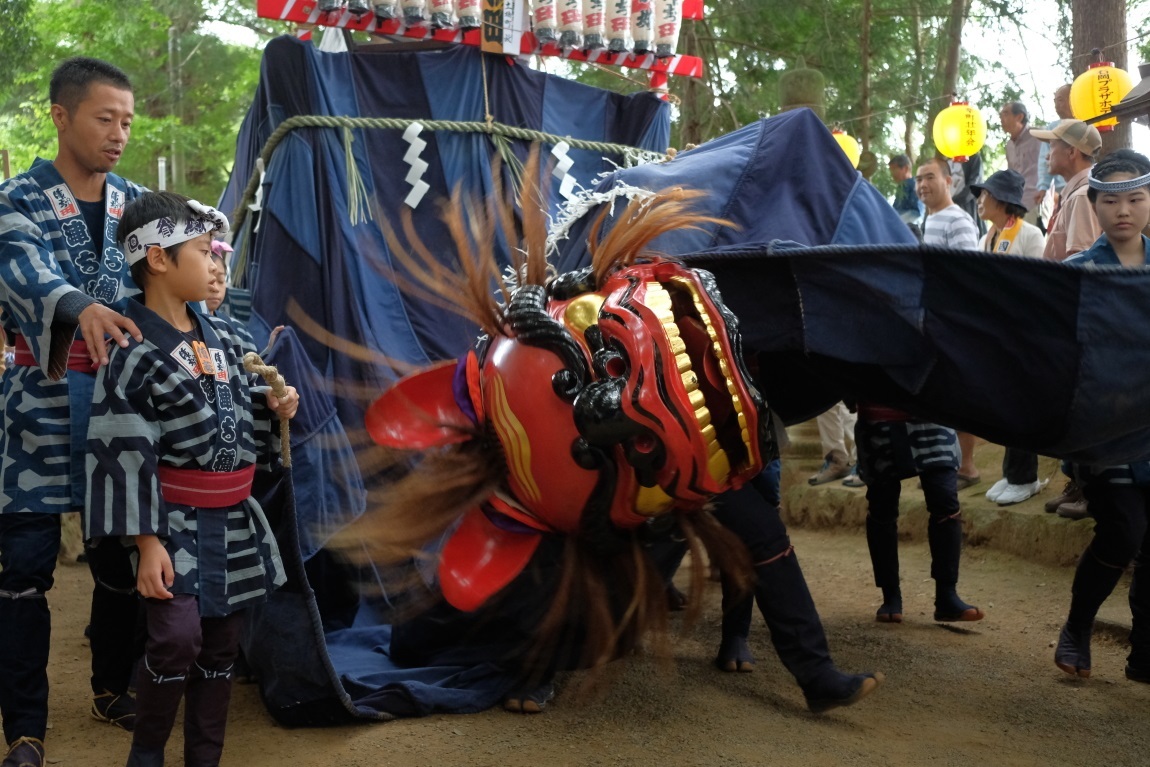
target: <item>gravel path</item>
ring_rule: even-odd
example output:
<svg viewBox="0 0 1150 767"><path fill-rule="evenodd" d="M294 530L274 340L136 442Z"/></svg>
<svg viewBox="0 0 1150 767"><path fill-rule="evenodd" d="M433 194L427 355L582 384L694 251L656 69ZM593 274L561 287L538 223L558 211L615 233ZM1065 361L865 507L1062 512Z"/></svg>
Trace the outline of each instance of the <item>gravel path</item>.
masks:
<svg viewBox="0 0 1150 767"><path fill-rule="evenodd" d="M887 684L859 705L820 716L807 714L800 691L776 660L761 621L752 630L752 646L760 663L753 674L721 674L709 665L718 638L719 596L717 584L709 586L702 619L675 642L673 658L664 665L640 656L613 665L596 693L574 695L581 675L573 675L543 716L515 716L500 711L315 730L285 730L275 725L262 708L254 686L237 687L223 767L339 765L347 767L474 765L916 765L1146 765L1150 751L1150 686L1128 682L1123 675L1125 651L1118 638L1104 634L1095 640L1094 677L1084 683L1067 678L1052 664L1052 646L1067 605L1071 570L1041 567L988 549L967 548L959 593L987 611L986 621L959 629L933 623L928 557L924 544L902 544L906 622L900 625L878 624L871 619L878 602L863 537L853 533L794 531L793 539L828 630L834 655L844 669L885 671ZM52 719L48 742L49 764L82 767L123 765L130 736L88 717L87 650L82 637L90 585L86 567L62 567L50 598L55 620L52 665ZM1124 583L1103 610L1105 615L1129 622ZM170 764L180 764L178 734L169 746Z"/></svg>

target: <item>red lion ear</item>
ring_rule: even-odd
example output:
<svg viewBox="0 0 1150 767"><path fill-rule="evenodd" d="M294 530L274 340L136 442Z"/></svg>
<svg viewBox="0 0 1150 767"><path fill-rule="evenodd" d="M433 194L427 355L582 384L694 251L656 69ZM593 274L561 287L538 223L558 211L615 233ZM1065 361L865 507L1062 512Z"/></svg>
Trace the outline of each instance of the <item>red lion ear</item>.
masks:
<svg viewBox="0 0 1150 767"><path fill-rule="evenodd" d="M518 576L526 566L542 539L542 533L527 528L517 531L508 530L496 525L481 509L477 508L466 513L458 527L445 544L438 570L441 591L449 604L465 612L475 611Z"/></svg>
<svg viewBox="0 0 1150 767"><path fill-rule="evenodd" d="M448 361L422 371L402 378L371 404L365 416L365 424L370 437L378 444L388 447L413 450L423 449L468 441L475 430L477 425L470 415L460 408L455 395L455 388L458 362Z"/></svg>

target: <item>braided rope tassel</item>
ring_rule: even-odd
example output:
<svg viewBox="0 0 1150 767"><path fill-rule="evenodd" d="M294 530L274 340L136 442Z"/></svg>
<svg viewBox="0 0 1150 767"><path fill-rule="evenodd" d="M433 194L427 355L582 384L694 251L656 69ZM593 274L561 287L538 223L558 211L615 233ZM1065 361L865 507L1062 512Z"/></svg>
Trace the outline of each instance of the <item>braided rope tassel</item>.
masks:
<svg viewBox="0 0 1150 767"><path fill-rule="evenodd" d="M286 392L286 385L284 379L280 376L277 367L265 364L261 357L253 352L249 352L244 355L243 361L245 369L249 372L260 376L266 381L277 398L282 398ZM284 468L291 468L291 462L289 420L280 418L280 427L281 459Z"/></svg>

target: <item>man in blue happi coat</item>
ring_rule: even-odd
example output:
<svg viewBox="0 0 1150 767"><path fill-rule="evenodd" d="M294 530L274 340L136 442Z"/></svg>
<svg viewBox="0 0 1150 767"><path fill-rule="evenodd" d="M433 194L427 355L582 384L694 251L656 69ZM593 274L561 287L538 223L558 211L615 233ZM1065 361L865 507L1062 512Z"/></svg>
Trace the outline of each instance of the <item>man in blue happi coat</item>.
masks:
<svg viewBox="0 0 1150 767"><path fill-rule="evenodd" d="M114 236L124 206L144 189L111 173L125 149L134 115L134 99L129 78L116 67L95 59L76 57L63 62L54 72L49 87L52 120L58 131L58 152L53 162L37 159L29 170L0 185L0 307L4 330L15 349L15 363L2 374L3 428L0 432L0 657L0 716L8 749L2 767L43 764L47 718L50 617L45 593L51 588L59 544L61 513L83 508L84 462L73 457L84 448L95 370L107 361L106 337L126 346L126 335L141 338L137 326L119 312L125 300L138 292ZM132 639L139 607L127 551L115 540L87 552L95 580L91 629L95 717L131 729L135 705L127 694L136 644Z"/></svg>

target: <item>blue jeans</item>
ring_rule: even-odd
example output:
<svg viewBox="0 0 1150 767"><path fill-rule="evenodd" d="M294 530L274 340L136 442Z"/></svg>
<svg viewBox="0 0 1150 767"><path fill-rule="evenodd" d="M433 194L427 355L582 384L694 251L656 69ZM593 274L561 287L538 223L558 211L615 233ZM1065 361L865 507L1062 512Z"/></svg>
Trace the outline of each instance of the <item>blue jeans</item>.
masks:
<svg viewBox="0 0 1150 767"><path fill-rule="evenodd" d="M0 654L0 710L6 742L25 736L43 739L46 731L48 704L48 681L47 672L51 625L46 593L53 585L53 576L60 544L60 518L56 513L0 513Z"/></svg>

